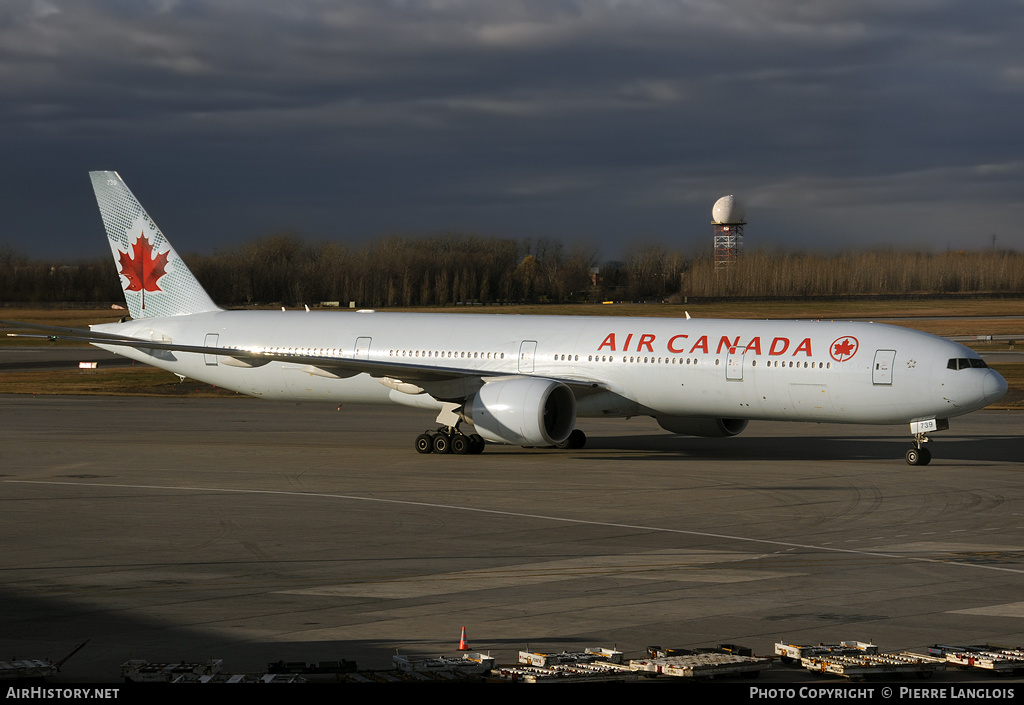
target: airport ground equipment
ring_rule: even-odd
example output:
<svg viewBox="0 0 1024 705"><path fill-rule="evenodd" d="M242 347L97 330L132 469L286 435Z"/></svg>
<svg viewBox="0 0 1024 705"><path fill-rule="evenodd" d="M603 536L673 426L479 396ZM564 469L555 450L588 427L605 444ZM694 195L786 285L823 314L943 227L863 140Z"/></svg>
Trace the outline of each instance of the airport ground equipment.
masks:
<svg viewBox="0 0 1024 705"><path fill-rule="evenodd" d="M309 676L336 676L340 674L354 673L358 670L357 662L348 660L337 660L313 662L299 661L286 661L280 660L267 665L267 674L283 675L287 674Z"/></svg>
<svg viewBox="0 0 1024 705"><path fill-rule="evenodd" d="M874 654L878 652L878 647L871 643L851 640L832 644L819 643L812 645L801 645L789 644L783 641L777 642L774 647L775 654L779 656L782 663L788 664L800 661L803 657L830 655L839 655Z"/></svg>
<svg viewBox="0 0 1024 705"><path fill-rule="evenodd" d="M660 646L647 646L648 655L652 658L664 658L702 653L718 653L733 654L741 656L753 656L753 652L750 648L734 644L723 643L712 647L699 647L694 649L680 648L664 648Z"/></svg>
<svg viewBox="0 0 1024 705"><path fill-rule="evenodd" d="M948 664L961 668L977 668L1001 674L1024 672L1024 648L1011 648L989 645L936 645L928 649L930 655L944 658Z"/></svg>
<svg viewBox="0 0 1024 705"><path fill-rule="evenodd" d="M582 652L564 652L552 654L530 651L528 647L527 650L520 650L518 656L518 662L522 664L541 667L563 664L570 664L591 663L599 661L618 664L622 663L623 653L614 649L598 648L587 648Z"/></svg>
<svg viewBox="0 0 1024 705"><path fill-rule="evenodd" d="M91 640L87 640L78 645L67 655L55 664L47 659L14 659L7 661L0 661L0 681L9 680L41 680L55 675L60 672L61 666L85 646Z"/></svg>
<svg viewBox="0 0 1024 705"><path fill-rule="evenodd" d="M748 678L756 678L762 671L770 669L772 665L770 659L716 651L705 651L664 657L631 660L627 663L630 669L644 675L656 676L661 675L686 678L713 678L727 676L740 676Z"/></svg>
<svg viewBox="0 0 1024 705"><path fill-rule="evenodd" d="M929 678L936 672L945 670L946 664L944 659L922 654L899 652L901 653L847 654L837 654L806 656L801 659L801 666L810 671L845 677L855 681L863 680L869 677L887 677L913 675L922 678Z"/></svg>
<svg viewBox="0 0 1024 705"><path fill-rule="evenodd" d="M18 681L39 680L56 675L58 671L57 666L48 660L36 659L16 659L18 660L0 661L0 681Z"/></svg>
<svg viewBox="0 0 1024 705"><path fill-rule="evenodd" d="M170 683L187 674L195 676L212 676L220 673L223 665L222 659L211 659L201 662L151 663L143 659L132 659L121 664L121 674L126 682L157 682Z"/></svg>
<svg viewBox="0 0 1024 705"><path fill-rule="evenodd" d="M126 682L173 683L306 683L307 678L293 671L289 671L281 667L284 662L269 665L277 667L277 672L269 671L265 673L237 673L223 672L223 659L210 659L200 662L187 662L163 663L149 662L144 659L132 659L121 664L121 674Z"/></svg>
<svg viewBox="0 0 1024 705"><path fill-rule="evenodd" d="M443 673L447 672L467 675L488 673L494 667L495 659L489 655L478 653L468 652L459 657L449 657L441 656L434 658L412 659L400 654L396 654L391 658L394 665L399 671L422 673Z"/></svg>
<svg viewBox="0 0 1024 705"><path fill-rule="evenodd" d="M306 683L307 679L296 674L256 674L246 673L238 674L220 673L212 675L199 675L187 673L179 676L171 682L176 683Z"/></svg>
<svg viewBox="0 0 1024 705"><path fill-rule="evenodd" d="M501 682L542 683L549 682L572 683L619 682L636 680L638 675L624 665L601 661L553 664L546 666L521 665L497 668L492 670L489 680Z"/></svg>
<svg viewBox="0 0 1024 705"><path fill-rule="evenodd" d="M771 668L771 660L754 657L750 648L734 644L723 643L713 647L699 647L694 649L678 648L663 648L659 646L648 646L649 658L629 661L629 668L648 676L657 675L692 678L709 678L738 675L749 678L756 678L761 671Z"/></svg>

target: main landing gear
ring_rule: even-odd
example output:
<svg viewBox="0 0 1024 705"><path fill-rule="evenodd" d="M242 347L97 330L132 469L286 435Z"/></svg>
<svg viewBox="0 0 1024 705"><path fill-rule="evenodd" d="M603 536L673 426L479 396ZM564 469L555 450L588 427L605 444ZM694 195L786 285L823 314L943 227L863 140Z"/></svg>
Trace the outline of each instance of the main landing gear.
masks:
<svg viewBox="0 0 1024 705"><path fill-rule="evenodd" d="M483 452L485 445L484 439L478 434L465 435L456 428L448 427L443 427L432 433L428 431L416 437L415 446L418 453L425 454L432 453L445 454L452 453L461 455L470 454L478 454Z"/></svg>
<svg viewBox="0 0 1024 705"><path fill-rule="evenodd" d="M481 435L475 434L465 435L458 428L450 427L441 427L435 432L427 431L417 437L415 441L415 447L418 453L423 454L435 453L440 454L454 453L459 455L483 453L485 442ZM554 447L561 449L582 449L586 443L586 435L578 429L574 429L565 441Z"/></svg>
<svg viewBox="0 0 1024 705"><path fill-rule="evenodd" d="M425 454L433 453L444 454L454 453L459 455L483 453L485 445L484 439L478 434L465 435L458 429L463 420L461 414L462 405L452 402L444 402L436 420L440 425L436 432L427 431L417 437L415 441L415 447L418 453Z"/></svg>

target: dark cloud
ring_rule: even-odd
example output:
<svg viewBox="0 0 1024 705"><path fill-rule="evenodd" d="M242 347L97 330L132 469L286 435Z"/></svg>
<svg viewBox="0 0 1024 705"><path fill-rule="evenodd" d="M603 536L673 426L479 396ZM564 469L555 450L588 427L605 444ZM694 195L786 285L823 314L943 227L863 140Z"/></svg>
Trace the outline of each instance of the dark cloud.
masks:
<svg viewBox="0 0 1024 705"><path fill-rule="evenodd" d="M969 5L951 0L809 3L799 0L624 0L588 1L372 0L357 2L249 0L13 0L0 7L0 151L4 155L2 243L32 254L82 256L105 251L85 171L117 168L180 250L208 251L286 227L313 239L360 241L388 232L459 230L521 238L549 236L597 243L604 257L615 257L631 239L707 248L711 206L718 196L733 192L747 203L747 245L834 248L878 244L935 248L988 246L995 232L1002 246L1024 248L1019 222L1024 167L1018 121L1024 107L1021 3L1005 0Z"/></svg>

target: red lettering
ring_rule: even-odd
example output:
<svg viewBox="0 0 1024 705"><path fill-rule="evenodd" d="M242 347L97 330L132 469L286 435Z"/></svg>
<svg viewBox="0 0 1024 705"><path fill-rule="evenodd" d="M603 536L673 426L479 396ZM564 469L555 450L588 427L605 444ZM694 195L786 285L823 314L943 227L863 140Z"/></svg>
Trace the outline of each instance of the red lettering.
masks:
<svg viewBox="0 0 1024 705"><path fill-rule="evenodd" d="M640 338L637 348L637 353L642 349L640 348L646 347L649 352L653 353L653 349L651 343L655 340L655 335L651 334L643 334Z"/></svg>
<svg viewBox="0 0 1024 705"><path fill-rule="evenodd" d="M788 349L790 342L788 338L780 337L773 338L769 352L769 355L781 355ZM781 344L781 348L776 347Z"/></svg>
<svg viewBox="0 0 1024 705"><path fill-rule="evenodd" d="M667 346L670 353L681 353L685 352L685 347L677 349L674 345L674 341L680 339L684 339L688 338L688 335L676 335L669 339ZM706 344L706 338L705 341Z"/></svg>
<svg viewBox="0 0 1024 705"><path fill-rule="evenodd" d="M610 333L604 340L598 349L599 351L605 348L605 347L609 347L612 352L616 351L615 333Z"/></svg>
<svg viewBox="0 0 1024 705"><path fill-rule="evenodd" d="M793 353L794 356L802 350L805 352L806 356L810 357L812 356L811 347L811 343L810 338L805 338L796 348Z"/></svg>
<svg viewBox="0 0 1024 705"><path fill-rule="evenodd" d="M623 350L624 352L629 350L629 346L632 336L632 334L628 334L624 345Z"/></svg>
<svg viewBox="0 0 1024 705"><path fill-rule="evenodd" d="M760 340L759 336L755 336L748 344L744 350L744 354L748 351L753 350L756 354L761 355L761 347Z"/></svg>
<svg viewBox="0 0 1024 705"><path fill-rule="evenodd" d="M723 348L730 350L734 349L739 343L739 336L736 336L735 342L730 341L729 337L723 336L721 338L716 352L721 355Z"/></svg>
<svg viewBox="0 0 1024 705"><path fill-rule="evenodd" d="M691 349L689 353L694 353L697 349L701 349L705 353L709 353L708 346L708 339L706 335L702 335L697 341Z"/></svg>

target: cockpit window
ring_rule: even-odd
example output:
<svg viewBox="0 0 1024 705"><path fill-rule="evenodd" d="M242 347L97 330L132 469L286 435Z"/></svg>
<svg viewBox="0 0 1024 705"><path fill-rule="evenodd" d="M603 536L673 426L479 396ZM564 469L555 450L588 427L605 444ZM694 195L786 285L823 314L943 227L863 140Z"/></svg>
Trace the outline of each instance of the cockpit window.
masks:
<svg viewBox="0 0 1024 705"><path fill-rule="evenodd" d="M988 368L987 364L980 358L953 358L949 360L947 365L948 369L957 370L961 370L971 368Z"/></svg>

